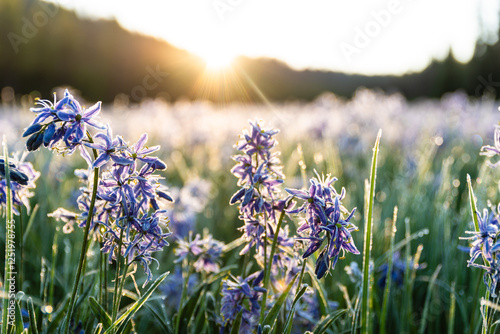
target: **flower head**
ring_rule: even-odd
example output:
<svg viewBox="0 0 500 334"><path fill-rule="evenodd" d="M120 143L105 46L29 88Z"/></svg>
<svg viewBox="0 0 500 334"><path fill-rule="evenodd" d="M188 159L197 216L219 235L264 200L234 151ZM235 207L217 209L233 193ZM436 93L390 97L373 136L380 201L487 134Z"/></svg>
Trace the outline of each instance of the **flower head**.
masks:
<svg viewBox="0 0 500 334"><path fill-rule="evenodd" d="M356 231L357 227L350 222L355 213L356 207L350 213L340 204L345 195L344 188L339 195L332 184L337 180L329 175L321 177L317 174L317 178L310 179L311 184L309 190L285 189L290 195L305 202L299 208L287 211L291 214L305 213L305 220L299 227L296 232L300 233L307 232L306 236L299 234L298 240L308 240L308 246L303 254L303 258L307 258L326 244L317 259L315 271L318 278L321 278L330 268L334 269L339 257L341 253L346 251L355 254L359 254L359 252L354 244L351 234L352 231Z"/></svg>

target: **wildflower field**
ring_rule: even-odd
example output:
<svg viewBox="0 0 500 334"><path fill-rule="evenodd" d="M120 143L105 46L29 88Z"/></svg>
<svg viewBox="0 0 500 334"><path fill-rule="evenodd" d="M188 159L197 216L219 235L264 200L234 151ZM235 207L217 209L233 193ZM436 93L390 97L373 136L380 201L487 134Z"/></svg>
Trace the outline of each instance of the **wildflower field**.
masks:
<svg viewBox="0 0 500 334"><path fill-rule="evenodd" d="M440 100L408 101L398 94L390 95L360 89L350 101L325 93L314 101L256 105L230 104L222 107L203 102L147 100L138 105L86 103L68 91L49 97L24 96L18 103L0 106L0 127L4 142L0 165L1 241L3 299L2 333L396 333L495 333L500 318L498 300L500 218L498 214L500 171L494 167L500 153L500 132L494 133L500 117L496 101L472 99L458 92L446 95Z"/></svg>

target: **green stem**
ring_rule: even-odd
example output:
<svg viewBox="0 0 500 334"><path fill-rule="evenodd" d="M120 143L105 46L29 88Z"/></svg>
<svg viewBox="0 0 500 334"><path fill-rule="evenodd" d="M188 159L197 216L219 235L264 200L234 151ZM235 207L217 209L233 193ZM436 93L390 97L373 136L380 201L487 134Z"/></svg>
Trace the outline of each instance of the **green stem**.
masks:
<svg viewBox="0 0 500 334"><path fill-rule="evenodd" d="M472 216L476 232L480 232L478 219L477 215L477 211L476 202L471 182L470 174L467 174L467 181L469 193L469 198ZM485 304L484 307L485 322L488 323L488 304ZM490 266L489 261L485 257L484 252L482 256L486 267ZM484 334L488 332L488 326L483 326L482 333ZM489 300L489 289L486 289L485 300Z"/></svg>
<svg viewBox="0 0 500 334"><path fill-rule="evenodd" d="M373 150L370 180L370 189L368 199L368 203L367 214L365 222L364 248L363 265L363 273L362 296L361 314L362 324L361 332L364 334L369 332L369 292L370 280L369 265L371 256L372 238L373 212L374 197L376 178L376 169L379 145L381 134L381 130L379 130Z"/></svg>
<svg viewBox="0 0 500 334"><path fill-rule="evenodd" d="M246 271L249 260L249 251L247 251L244 255L244 261L243 263L241 276L244 280L246 277Z"/></svg>
<svg viewBox="0 0 500 334"><path fill-rule="evenodd" d="M128 259L127 261L124 257L123 261L125 261L128 263L124 263L123 262L124 266L121 278L120 279L120 284L117 296L116 305L117 305L116 310L116 312L117 316L120 308L120 306L122 294L123 289L126 278L127 271L129 266Z"/></svg>
<svg viewBox="0 0 500 334"><path fill-rule="evenodd" d="M108 287L107 283L108 279L108 264L106 255L103 252L104 264L104 282L103 291L104 289L103 303L105 310L108 311Z"/></svg>
<svg viewBox="0 0 500 334"><path fill-rule="evenodd" d="M119 306L117 304L118 296L119 282L120 272L122 261L123 258L121 253L123 236L124 232L124 229L121 229L119 242L118 245L117 255L116 264L117 262L115 275L114 290L113 304L112 313L112 323L114 323L116 319Z"/></svg>
<svg viewBox="0 0 500 334"><path fill-rule="evenodd" d="M184 279L182 291L178 309L175 327L177 329L179 329L179 325L181 320L180 317L181 311L183 307L184 301L186 299L189 280L189 278L191 275L193 271L193 264L189 265L189 262L187 259L183 261L183 268L185 268L189 266L189 268Z"/></svg>
<svg viewBox="0 0 500 334"><path fill-rule="evenodd" d="M50 278L49 299L49 305L53 306L54 308L53 301L55 282L55 274L56 264L58 249L58 244L59 228L57 228L54 237L52 248L52 258L51 269Z"/></svg>
<svg viewBox="0 0 500 334"><path fill-rule="evenodd" d="M8 295L7 288L10 276L10 267L8 261L9 248L8 235L9 228L9 224L13 223L12 206L12 193L10 181L10 174L8 158L8 149L6 139L4 135L3 143L4 165L5 176L6 182L6 215L5 254L4 273L4 282L3 287L4 293ZM8 325L8 314L9 298L3 298L2 323L2 333L7 333Z"/></svg>
<svg viewBox="0 0 500 334"><path fill-rule="evenodd" d="M267 265L267 221L266 216L264 210L264 241L263 245L264 249L264 283L263 281L265 290L266 289L263 295L261 303L261 311L260 316L259 323L262 323L264 320L267 302L267 297L268 293L267 289L270 273L270 271ZM275 231L275 240L277 235L277 231ZM272 259L271 262L272 264Z"/></svg>
<svg viewBox="0 0 500 334"><path fill-rule="evenodd" d="M104 281L103 276L103 262L105 261L103 258L104 253L101 253L99 257L99 291L98 296L100 305L102 306L103 304L103 285ZM106 309L106 308L104 305L104 309Z"/></svg>
<svg viewBox="0 0 500 334"><path fill-rule="evenodd" d="M388 263L387 274L385 284L382 311L380 323L380 330L379 328L381 334L386 334L386 324L388 308L388 304L392 281L393 259L394 247L396 228L397 214L398 210L397 205L394 209L390 241L390 253Z"/></svg>
<svg viewBox="0 0 500 334"><path fill-rule="evenodd" d="M79 285L82 272L85 265L85 260L88 243L89 241L90 227L93 216L94 209L96 200L97 191L99 179L99 168L94 168L94 175L92 195L90 204L88 214L87 220L85 225L84 234L77 271L69 303L69 310L66 317L65 322L64 329L64 333L68 333L71 319L73 314L76 301L76 297ZM93 140L91 136L87 131L87 135L91 144ZM97 159L97 151L93 149L94 158Z"/></svg>

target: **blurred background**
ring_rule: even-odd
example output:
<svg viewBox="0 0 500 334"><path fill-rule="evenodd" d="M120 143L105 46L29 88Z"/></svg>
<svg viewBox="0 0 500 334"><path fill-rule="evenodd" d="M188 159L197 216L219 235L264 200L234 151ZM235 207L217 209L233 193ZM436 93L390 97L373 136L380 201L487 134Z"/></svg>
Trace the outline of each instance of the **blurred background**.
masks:
<svg viewBox="0 0 500 334"><path fill-rule="evenodd" d="M411 100L425 97L440 98L445 93L460 90L473 98L496 97L500 91L499 1L493 0L463 1L444 0L439 2L402 0L345 2L320 0L307 2L278 0L273 2L233 0L177 1L152 0L143 2L111 0L105 2L69 0L48 1L28 0L1 0L0 5L0 88L10 87L3 90L2 101L26 94L49 96L56 87L70 87L81 92L88 100L139 102L145 98L159 97L171 102L181 99L210 101L221 103L236 101L244 103L295 100L311 101L324 92L331 92L337 96L350 98L359 87L378 89L390 94L396 92Z"/></svg>

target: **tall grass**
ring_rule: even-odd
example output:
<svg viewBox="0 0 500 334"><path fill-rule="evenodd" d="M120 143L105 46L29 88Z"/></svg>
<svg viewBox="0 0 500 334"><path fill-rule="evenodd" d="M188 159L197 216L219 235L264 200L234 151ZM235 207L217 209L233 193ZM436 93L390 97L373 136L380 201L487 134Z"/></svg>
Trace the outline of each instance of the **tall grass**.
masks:
<svg viewBox="0 0 500 334"><path fill-rule="evenodd" d="M458 239L474 224L467 182L468 173L472 182L482 183L476 189L477 203L496 202L499 198L493 170L482 168L483 159L478 156L479 147L492 136L480 126L472 132L485 139L477 143L469 130L448 124L438 127L431 118L422 118L422 124L406 119L403 111L392 120L401 128L419 134L407 142L404 136L398 137L387 116L373 122L360 120L355 103L340 105L340 110L355 110L351 115L347 111L339 123L344 133L325 130L319 134L311 131L302 136L300 124L290 123L289 128L283 127L279 138L285 170L287 186L300 188L314 170L330 172L339 178L338 186L345 186L349 194L342 203L347 207L364 207L352 220L357 226L365 225L363 237L353 232L354 241L363 253L363 258L348 254L338 262L336 269L319 282L312 278L307 267L302 282L310 286L294 305L294 299L302 290L290 292L288 300L277 314L276 323L281 322L292 334L304 329L329 333L367 332L396 333L404 331L434 333L465 331L477 333L482 324L480 305L484 290L481 271L466 268L468 254L457 248L468 244ZM30 221L24 235L24 296L19 303L22 309L29 311L28 298L32 298L33 306L32 315L41 326L40 332L56 333L51 324L61 317L59 310L67 307L84 234L80 229L69 235L55 230L62 227L45 215L63 205L75 207L73 191L79 185L72 180L72 170L83 165L40 152L27 158L42 172L32 204L39 203L38 211L22 212L24 222ZM208 180L212 186L207 207L198 214L195 228L198 233L205 227L218 239L230 243L242 234L236 229L241 226L236 208L226 205L236 189L234 178L228 173L233 164L228 157L235 152L231 147L241 127L246 126L246 114L240 122L236 115L220 114L228 118L230 125L224 126L217 114L210 114L215 120L207 122L204 113L205 127L220 129L214 136L188 139L196 133L177 125L170 130L179 138L188 138L179 144L159 130L150 136L167 150L163 157L170 167L164 175L170 184L180 188L189 180L197 177ZM96 284L87 291L88 284L99 281L99 258L94 249L88 253L81 300L75 316L82 319L97 319L84 329L91 334L100 322L103 332L121 329L126 320L125 312L134 305L135 314L132 320L137 331L162 332L175 331L175 320L168 308L172 299L162 293L162 283L145 304L141 304L137 289L145 279L140 270L123 285L122 304L115 317L122 320L111 330L106 315L96 316L90 306L90 296L103 306L106 293ZM191 290L181 308L191 316L185 332L209 332L209 326L198 322L200 313L216 327L220 308L220 279L201 288L198 300L191 299ZM301 303L311 290L319 312L315 322L300 327ZM243 261L238 255L241 246L227 246L221 267L241 268ZM160 257L162 271L175 272L173 249L177 246L174 239ZM395 270L399 267L393 255L399 252L403 265L402 276L383 276L380 267L385 264ZM133 115L124 123L125 116L120 114L119 126L137 131L143 131ZM357 280L348 276L343 268L352 262L358 263L363 275ZM367 134L373 133L373 125L384 128L384 140L377 139L371 160L373 141ZM46 268L50 270L44 279L49 288L47 300L40 295L41 271ZM295 315L291 325L282 314L293 309ZM398 230L394 229L394 206L398 207ZM174 117L166 116L160 123L182 122ZM370 175L368 192L364 194L364 178ZM295 231L295 225L285 217L291 233ZM111 282L115 267L111 265L107 281ZM492 305L483 300L483 309L488 306L491 315ZM49 304L53 310L49 315L43 312ZM113 314L108 307L105 314L111 319ZM399 126L406 123L413 124L414 128ZM161 273L155 267L153 272L157 278ZM41 257L48 259L42 268ZM154 112L144 106L142 112ZM360 324L354 326L357 313ZM370 274L370 258L374 263ZM459 114L464 120L471 116ZM416 270L416 264L426 266ZM275 303L268 301L269 309ZM423 125L431 123L429 130Z"/></svg>

